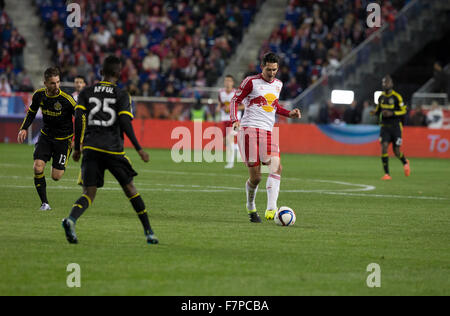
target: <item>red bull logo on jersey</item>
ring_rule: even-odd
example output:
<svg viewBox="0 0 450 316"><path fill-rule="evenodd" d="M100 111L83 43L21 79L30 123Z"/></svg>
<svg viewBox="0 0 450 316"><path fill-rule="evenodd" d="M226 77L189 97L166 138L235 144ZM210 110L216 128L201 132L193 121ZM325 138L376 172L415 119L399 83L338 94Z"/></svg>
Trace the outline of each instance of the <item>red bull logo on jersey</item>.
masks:
<svg viewBox="0 0 450 316"><path fill-rule="evenodd" d="M256 106L262 107L263 110L269 113L273 112L274 110L274 104L277 99L277 98L274 94L270 93L269 93L262 96L260 96L251 100L249 106L254 105L258 105Z"/></svg>

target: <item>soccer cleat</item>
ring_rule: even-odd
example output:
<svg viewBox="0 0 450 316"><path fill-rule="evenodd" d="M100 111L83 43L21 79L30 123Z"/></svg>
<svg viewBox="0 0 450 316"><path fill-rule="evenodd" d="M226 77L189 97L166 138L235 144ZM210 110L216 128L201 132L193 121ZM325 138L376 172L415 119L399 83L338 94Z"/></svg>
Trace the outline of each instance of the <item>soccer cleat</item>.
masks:
<svg viewBox="0 0 450 316"><path fill-rule="evenodd" d="M275 216L277 210L266 210L265 215L266 220L273 220Z"/></svg>
<svg viewBox="0 0 450 316"><path fill-rule="evenodd" d="M250 210L247 208L248 213L250 221L251 222L256 223L260 223L262 222L261 219L258 214L256 210L257 209L251 210Z"/></svg>
<svg viewBox="0 0 450 316"><path fill-rule="evenodd" d="M159 242L158 238L153 234L149 234L145 237L147 237L147 243L150 244L158 244Z"/></svg>
<svg viewBox="0 0 450 316"><path fill-rule="evenodd" d="M42 211L46 211L51 210L51 208L49 204L47 203L43 203L40 208L39 210Z"/></svg>
<svg viewBox="0 0 450 316"><path fill-rule="evenodd" d="M392 177L388 174L386 174L380 179L385 181L388 180L392 180Z"/></svg>
<svg viewBox="0 0 450 316"><path fill-rule="evenodd" d="M234 164L227 164L225 167L225 169L232 169L234 166Z"/></svg>
<svg viewBox="0 0 450 316"><path fill-rule="evenodd" d="M62 222L62 227L64 228L66 236L67 241L72 244L77 244L78 242L78 240L75 231L75 223L71 220L67 218L64 218Z"/></svg>
<svg viewBox="0 0 450 316"><path fill-rule="evenodd" d="M408 162L403 166L404 170L404 173L406 177L409 177L411 172L410 167L410 165L409 160L405 160Z"/></svg>

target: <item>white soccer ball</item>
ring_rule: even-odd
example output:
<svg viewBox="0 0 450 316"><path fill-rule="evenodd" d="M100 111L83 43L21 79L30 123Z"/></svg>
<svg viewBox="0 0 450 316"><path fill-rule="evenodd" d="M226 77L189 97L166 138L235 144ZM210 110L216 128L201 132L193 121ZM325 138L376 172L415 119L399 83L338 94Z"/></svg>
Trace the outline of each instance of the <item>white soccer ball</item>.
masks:
<svg viewBox="0 0 450 316"><path fill-rule="evenodd" d="M290 208L285 206L279 208L275 215L274 220L277 225L284 226L291 226L295 224L296 218L295 212Z"/></svg>

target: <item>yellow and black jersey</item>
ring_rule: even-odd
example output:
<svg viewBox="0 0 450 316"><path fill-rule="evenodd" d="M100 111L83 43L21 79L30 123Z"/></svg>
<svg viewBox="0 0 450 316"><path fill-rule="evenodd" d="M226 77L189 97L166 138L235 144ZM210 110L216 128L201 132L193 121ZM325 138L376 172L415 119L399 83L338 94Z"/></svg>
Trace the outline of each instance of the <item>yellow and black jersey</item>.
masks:
<svg viewBox="0 0 450 316"><path fill-rule="evenodd" d="M120 126L119 119L120 115L126 115L133 118L131 107L131 98L128 92L119 88L114 84L106 81L102 81L95 85L84 89L80 94L78 98L78 103L76 107L77 113L82 109L83 115L83 125L80 137L83 144L83 149L89 149L111 154L124 154L123 144L124 140L123 133ZM77 133L76 138L76 143L78 138Z"/></svg>
<svg viewBox="0 0 450 316"><path fill-rule="evenodd" d="M407 107L404 103L402 98L400 94L393 90L388 94L383 91L378 100L378 104L376 110L376 115L379 116L381 125L398 125L403 122L403 119L407 112ZM385 116L381 113L385 110L389 110L394 114L391 116Z"/></svg>
<svg viewBox="0 0 450 316"><path fill-rule="evenodd" d="M42 112L44 125L41 131L42 134L57 140L63 140L71 138L73 135L73 123L72 118L74 114L76 103L72 96L64 92L60 89L58 95L54 96L49 96L46 92L46 88L36 90L32 97L32 103L29 108L26 116L20 129L27 129L32 123L40 107Z"/></svg>

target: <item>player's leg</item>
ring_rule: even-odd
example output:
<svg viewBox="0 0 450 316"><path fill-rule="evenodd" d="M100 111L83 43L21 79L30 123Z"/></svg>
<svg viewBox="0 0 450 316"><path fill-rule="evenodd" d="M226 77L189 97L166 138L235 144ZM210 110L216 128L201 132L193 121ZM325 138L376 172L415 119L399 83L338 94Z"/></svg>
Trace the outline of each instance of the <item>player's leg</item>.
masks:
<svg viewBox="0 0 450 316"><path fill-rule="evenodd" d="M158 240L151 227L147 212L144 201L138 192L134 184L133 179L137 174L135 170L132 167L130 160L125 156L115 156L108 159L107 168L120 184L125 194L128 198L140 221L144 229L144 232L147 239L147 243L152 244L157 244Z"/></svg>
<svg viewBox="0 0 450 316"><path fill-rule="evenodd" d="M62 221L62 225L65 231L68 242L73 244L77 244L78 240L76 235L75 228L76 223L78 220L93 202L95 198L97 190L97 186L89 186L87 187L83 187L83 193L81 197L73 204L72 209L69 216Z"/></svg>
<svg viewBox="0 0 450 316"><path fill-rule="evenodd" d="M389 168L389 156L388 152L389 144L388 142L382 142L381 146L382 150L382 158L381 156L383 168L385 174L384 175L382 178L382 180L391 180L391 178Z"/></svg>
<svg viewBox="0 0 450 316"><path fill-rule="evenodd" d="M246 183L247 210L251 221L257 223L262 222L257 212L255 201L256 197L256 192L257 194L259 184L261 181L262 176L261 175L261 164L256 164L258 165L248 166L249 174L249 178Z"/></svg>
<svg viewBox="0 0 450 316"><path fill-rule="evenodd" d="M249 173L249 177L245 185L247 201L246 207L251 221L257 223L261 222L255 204L256 194L258 190L258 186L261 181L261 168L258 153L258 138L256 129L249 128L245 128L238 133L238 142L239 148L243 162L247 165Z"/></svg>
<svg viewBox="0 0 450 316"><path fill-rule="evenodd" d="M52 148L53 153L52 154L52 179L55 181L59 181L63 176L72 150L71 145L71 139L67 140L54 140Z"/></svg>
<svg viewBox="0 0 450 316"><path fill-rule="evenodd" d="M265 214L265 218L268 220L274 219L275 214L278 208L277 203L278 198L280 189L281 178L282 168L280 157L276 156L272 156L268 164L269 168L269 175L266 183L267 197L267 206Z"/></svg>
<svg viewBox="0 0 450 316"><path fill-rule="evenodd" d="M153 231L151 227L145 204L142 198L138 192L132 180L130 183L122 186L124 192L127 197L132 205L143 227L145 235L149 244L157 244L158 240Z"/></svg>
<svg viewBox="0 0 450 316"><path fill-rule="evenodd" d="M411 172L410 167L409 160L407 160L404 154L401 150L402 140L402 128L403 127L399 126L396 132L396 139L394 143L393 144L393 150L397 158L402 162L405 176L409 177Z"/></svg>
<svg viewBox="0 0 450 316"><path fill-rule="evenodd" d="M224 168L230 169L234 167L235 155L235 142L234 137L235 139L235 133L232 132L227 129L226 142L226 158L227 164Z"/></svg>
<svg viewBox="0 0 450 316"><path fill-rule="evenodd" d="M33 154L34 162L33 166L34 172L34 182L36 190L40 198L41 202L41 206L40 210L51 210L47 197L46 184L46 180L44 172L46 164L46 162L50 160L52 151L51 144L48 138L41 134L38 141L35 146L35 149Z"/></svg>
<svg viewBox="0 0 450 316"><path fill-rule="evenodd" d="M81 167L81 174L79 184L83 186L83 193L81 197L77 199L73 205L69 216L63 220L62 225L65 231L67 240L71 243L78 243L75 231L75 225L78 220L91 205L96 197L97 188L103 187L104 181L104 166L103 161L100 160L100 154L90 150L84 150Z"/></svg>

